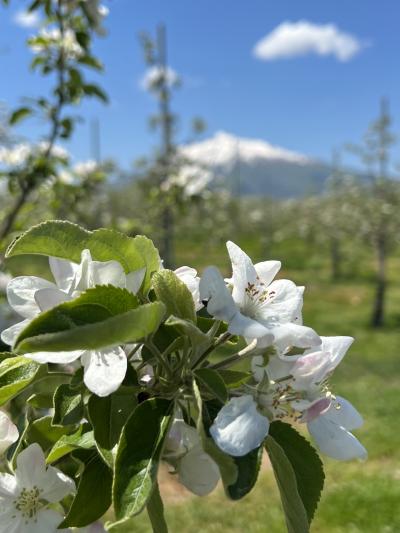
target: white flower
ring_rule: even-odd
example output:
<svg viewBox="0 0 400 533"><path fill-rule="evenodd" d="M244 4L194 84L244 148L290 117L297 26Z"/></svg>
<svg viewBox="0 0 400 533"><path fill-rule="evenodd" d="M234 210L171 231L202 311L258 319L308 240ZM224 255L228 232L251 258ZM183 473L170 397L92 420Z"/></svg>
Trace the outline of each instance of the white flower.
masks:
<svg viewBox="0 0 400 533"><path fill-rule="evenodd" d="M87 7L87 10L92 21L94 27L96 31L99 35L104 35L105 31L102 25L103 20L108 16L109 12L108 8L100 3L99 0L84 0Z"/></svg>
<svg viewBox="0 0 400 533"><path fill-rule="evenodd" d="M75 164L73 168L73 172L79 177L81 178L85 178L97 170L99 166L97 162L93 160L89 160L81 162Z"/></svg>
<svg viewBox="0 0 400 533"><path fill-rule="evenodd" d="M227 246L232 263L233 273L232 279L227 281L232 284L232 294L229 293L221 276L215 267L209 267L205 270L200 283L200 297L202 301L207 301L207 309L210 314L217 318L228 322L228 331L234 334L241 335L250 340L258 339L257 346L262 349L272 344L282 351L293 345L304 348L321 344L318 336L311 328L301 325L301 312L304 288L298 287L292 282L288 280L272 280L280 268L280 261L267 261L253 265L250 258L234 243L228 241Z"/></svg>
<svg viewBox="0 0 400 533"><path fill-rule="evenodd" d="M2 411L0 411L0 456L14 443L18 440L19 434L17 427L13 423L7 415Z"/></svg>
<svg viewBox="0 0 400 533"><path fill-rule="evenodd" d="M30 39L29 42L30 47L33 53L40 53L46 50L57 50L62 48L67 58L74 59L81 57L84 53L84 51L76 39L75 32L67 27L62 37L60 30L56 28L49 29L45 28L39 31L38 36Z"/></svg>
<svg viewBox="0 0 400 533"><path fill-rule="evenodd" d="M186 266L182 266L174 271L177 276L187 287L191 293L194 301L196 311L200 310L203 306L200 300L200 292L199 287L200 279L197 275L197 271L190 267Z"/></svg>
<svg viewBox="0 0 400 533"><path fill-rule="evenodd" d="M322 399L311 407L306 414L307 427L310 433L321 452L335 459L344 461L357 458L362 459L367 459L367 451L353 434L348 430L353 430L362 426L363 420L361 416L358 412L348 401L341 397L337 396L326 409L326 400Z"/></svg>
<svg viewBox="0 0 400 533"><path fill-rule="evenodd" d="M0 473L0 533L56 533L57 527L63 519L62 515L52 509L47 509L47 503L56 503L63 499L66 495L75 490L74 482L57 469L50 466L46 467L44 454L39 445L34 442L17 456L17 467L14 475Z"/></svg>
<svg viewBox="0 0 400 533"><path fill-rule="evenodd" d="M201 496L208 494L215 488L220 478L219 468L210 456L203 451L197 430L187 424L180 418L175 418L168 434L164 451L164 458L169 462L175 466L180 483L196 495Z"/></svg>
<svg viewBox="0 0 400 533"><path fill-rule="evenodd" d="M258 411L256 403L251 395L244 395L244 396L233 398L220 410L210 429L210 433L219 448L226 453L233 456L243 456L261 445L268 434L270 422L267 417L263 416Z"/></svg>
<svg viewBox="0 0 400 533"><path fill-rule="evenodd" d="M13 346L19 334L33 318L40 313L77 296L83 291L91 287L108 284L128 289L135 293L139 290L145 273L144 269L132 272L126 275L121 265L116 261L101 262L92 260L89 250L83 250L80 264L61 259L50 257L49 262L56 284L35 276L18 277L11 280L7 287L7 295L9 303L14 310L25 319L3 331L1 338L5 343ZM117 389L125 377L127 365L125 352L118 346L113 346L98 350L79 350L60 352L40 352L24 355L40 363L54 363L65 364L70 363L80 358L84 368L84 381L89 390L100 396L106 396Z"/></svg>

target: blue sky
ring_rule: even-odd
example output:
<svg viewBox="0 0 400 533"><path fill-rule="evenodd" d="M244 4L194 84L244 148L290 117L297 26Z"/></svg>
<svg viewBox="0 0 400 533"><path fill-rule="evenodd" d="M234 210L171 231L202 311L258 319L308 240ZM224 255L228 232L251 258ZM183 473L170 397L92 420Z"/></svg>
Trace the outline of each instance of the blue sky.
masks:
<svg viewBox="0 0 400 533"><path fill-rule="evenodd" d="M323 159L330 159L332 148L360 138L369 121L376 116L381 95L389 98L396 132L400 130L400 72L398 55L400 48L400 3L396 0L274 0L111 0L103 2L111 9L106 22L108 33L106 38L96 40L95 51L105 63L105 73L101 80L112 101L108 106L90 102L76 110L84 119L68 147L77 159L90 158L89 121L98 115L101 126L102 156L113 157L126 169L135 158L149 152L157 141L157 134L148 130L148 115L155 111L155 100L138 87L145 68L137 36L142 29L153 32L160 21L167 25L170 65L183 77L184 86L175 93L173 108L181 117L180 139L188 138L188 126L193 116L201 116L208 124L207 136L222 129L238 136L260 138L281 146ZM312 53L299 57L261 61L252 54L253 45L283 22L305 20L317 25L335 24L338 30L358 39L362 49L347 61L341 61L333 55L320 56ZM14 107L23 96L33 96L50 90L49 81L29 72L30 53L25 49L24 40L33 30L18 27L13 20L16 11L24 6L25 2L14 0L9 8L0 10L0 65L2 76L0 99ZM20 134L35 138L43 132L43 124L31 120L18 130Z"/></svg>

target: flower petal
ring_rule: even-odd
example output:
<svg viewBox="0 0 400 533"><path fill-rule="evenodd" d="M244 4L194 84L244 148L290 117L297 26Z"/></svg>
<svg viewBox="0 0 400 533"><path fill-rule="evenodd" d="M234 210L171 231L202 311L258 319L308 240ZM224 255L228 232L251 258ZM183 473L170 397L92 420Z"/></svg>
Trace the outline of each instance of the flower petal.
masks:
<svg viewBox="0 0 400 533"><path fill-rule="evenodd" d="M89 390L101 397L107 396L119 388L125 376L127 367L127 360L125 352L119 347L96 351L92 350L85 353L82 357L82 363L84 367L84 381Z"/></svg>
<svg viewBox="0 0 400 533"><path fill-rule="evenodd" d="M66 293L55 287L51 288L40 289L36 291L34 297L41 312L46 311L70 299L70 298Z"/></svg>
<svg viewBox="0 0 400 533"><path fill-rule="evenodd" d="M13 346L16 340L23 329L29 324L30 320L26 319L13 325L6 329L1 333L1 340L6 344Z"/></svg>
<svg viewBox="0 0 400 533"><path fill-rule="evenodd" d="M268 296L263 305L261 311L263 320L276 319L280 322L291 322L295 320L301 312L303 300L302 290L301 292L298 288L291 280L280 279L272 282L268 287Z"/></svg>
<svg viewBox="0 0 400 533"><path fill-rule="evenodd" d="M63 499L68 494L75 491L75 482L59 470L49 465L43 479L42 493L41 496L50 503L55 503Z"/></svg>
<svg viewBox="0 0 400 533"><path fill-rule="evenodd" d="M54 284L41 278L33 276L20 276L12 279L7 286L7 296L10 306L22 317L31 319L37 315L40 311L34 297L36 291L40 289L49 288L55 288Z"/></svg>
<svg viewBox="0 0 400 533"><path fill-rule="evenodd" d="M78 268L78 264L72 262L64 259L60 259L55 257L49 257L49 265L54 278L58 288L67 293L70 293L73 285L74 281Z"/></svg>
<svg viewBox="0 0 400 533"><path fill-rule="evenodd" d="M6 473L0 473L0 499L7 498L14 498L17 493L18 489L16 477L10 474ZM1 504L0 507L1 510Z"/></svg>
<svg viewBox="0 0 400 533"><path fill-rule="evenodd" d="M265 327L257 321L245 316L238 311L237 311L232 319L229 324L228 329L229 332L235 335L241 335L249 339L263 339L264 344L270 345L274 338L271 332Z"/></svg>
<svg viewBox="0 0 400 533"><path fill-rule="evenodd" d="M200 279L197 275L197 271L190 267L186 266L182 266L174 271L177 276L187 287L191 293L195 304L196 311L200 310L203 306L200 300L199 283Z"/></svg>
<svg viewBox="0 0 400 533"><path fill-rule="evenodd" d="M349 430L357 429L363 425L363 418L354 407L352 404L342 397L336 396L332 402L330 407L324 414L325 418Z"/></svg>
<svg viewBox="0 0 400 533"><path fill-rule="evenodd" d="M31 488L36 485L40 488L42 488L42 480L45 474L46 465L45 464L45 456L39 444L33 443L21 452L18 454L16 462L17 464L16 473L15 473L19 487Z"/></svg>
<svg viewBox="0 0 400 533"><path fill-rule="evenodd" d="M212 458L202 450L200 446L196 446L187 453L179 460L177 468L180 483L193 493L199 496L203 496L212 492L218 483L220 476L219 468Z"/></svg>
<svg viewBox="0 0 400 533"><path fill-rule="evenodd" d="M205 269L201 278L199 287L200 289L200 299L207 302L207 309L208 313L216 318L226 322L230 322L238 311L231 294L227 288L223 279L219 271L216 267L210 266Z"/></svg>
<svg viewBox="0 0 400 533"><path fill-rule="evenodd" d="M233 284L232 297L236 304L240 307L245 304L246 296L246 290L249 284L254 284L257 277L257 272L249 256L238 246L229 240L226 244L232 264L232 280Z"/></svg>
<svg viewBox="0 0 400 533"><path fill-rule="evenodd" d="M335 459L344 461L357 458L366 459L367 453L365 449L355 436L350 433L343 427L333 422L323 414L318 417L307 424L309 431L321 452Z"/></svg>
<svg viewBox="0 0 400 533"><path fill-rule="evenodd" d="M308 327L291 323L288 323L282 324L273 327L271 331L274 336L274 344L282 353L288 348L294 346L301 348L308 348L312 346L317 346L321 344L320 338L314 330Z"/></svg>
<svg viewBox="0 0 400 533"><path fill-rule="evenodd" d="M246 395L236 398L232 398L219 412L210 429L210 433L214 440L221 450L230 455L235 456L244 456L252 450L260 446L268 433L269 427L269 420L257 411L257 406L251 395Z"/></svg>
<svg viewBox="0 0 400 533"><path fill-rule="evenodd" d="M321 337L322 345L322 350L326 352L330 353L330 357L331 363L330 370L333 371L340 363L353 342L354 342L354 338L347 336L334 336L332 337Z"/></svg>
<svg viewBox="0 0 400 533"><path fill-rule="evenodd" d="M270 260L272 261L266 261L255 264L254 267L256 271L258 276L263 283L268 286L272 282L276 275L279 271L281 267L281 261L276 261Z"/></svg>
<svg viewBox="0 0 400 533"><path fill-rule="evenodd" d="M12 444L18 440L19 434L17 427L13 423L10 419L4 412L0 411L0 454L3 454Z"/></svg>
<svg viewBox="0 0 400 533"><path fill-rule="evenodd" d="M31 520L28 524L28 528L26 533L56 533L59 531L68 531L64 529L58 531L57 526L60 524L64 517L58 512L52 509L40 509L37 514L35 520Z"/></svg>
<svg viewBox="0 0 400 533"><path fill-rule="evenodd" d="M73 351L45 352L37 352L28 354L24 354L24 356L33 360L39 363L49 363L68 364L76 360L87 352L84 350L75 350Z"/></svg>
<svg viewBox="0 0 400 533"><path fill-rule="evenodd" d="M144 268L134 271L131 272L126 275L126 288L134 294L135 294L139 291L146 273L146 268Z"/></svg>

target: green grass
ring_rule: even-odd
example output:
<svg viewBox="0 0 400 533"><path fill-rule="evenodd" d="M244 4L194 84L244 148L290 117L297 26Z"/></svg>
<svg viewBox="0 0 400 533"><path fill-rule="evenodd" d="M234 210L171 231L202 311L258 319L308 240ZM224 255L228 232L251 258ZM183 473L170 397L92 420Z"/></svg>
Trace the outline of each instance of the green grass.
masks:
<svg viewBox="0 0 400 533"><path fill-rule="evenodd" d="M325 263L322 267L284 271L284 276L306 286L304 316L305 323L313 327L322 335L350 335L355 337L355 342L332 379L333 390L353 402L365 419L365 425L356 433L369 452L369 458L365 463L356 462L342 463L324 458L326 477L325 489L311 529L312 533L396 533L400 531L400 429L399 425L400 401L400 284L395 282L399 271L399 262L393 259L390 266L390 283L387 302L387 325L379 330L372 330L368 326L373 296L373 286L370 282L370 265L359 278L331 284ZM285 525L272 472L267 468L261 473L259 481L252 493L239 502L232 503L225 498L221 488L206 498L189 497L177 503L166 501L166 513L171 533L186 533L197 531L204 533L219 533L224 530L233 533L284 533ZM118 530L122 533L147 533L151 531L147 517L145 513ZM216 249L211 251L199 261L187 261L189 253L184 251L182 261L194 265L213 262L223 268L227 265L226 259Z"/></svg>

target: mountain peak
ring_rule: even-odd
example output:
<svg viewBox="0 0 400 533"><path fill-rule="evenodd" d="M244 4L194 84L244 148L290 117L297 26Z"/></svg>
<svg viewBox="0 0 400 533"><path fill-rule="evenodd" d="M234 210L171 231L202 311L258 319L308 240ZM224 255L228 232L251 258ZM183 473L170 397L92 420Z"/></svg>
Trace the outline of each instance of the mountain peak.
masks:
<svg viewBox="0 0 400 533"><path fill-rule="evenodd" d="M226 165L234 166L238 161L245 163L249 163L259 160L269 160L282 161L304 165L310 163L310 159L302 154L274 145L260 139L241 138L224 131L217 131L213 136L202 141L192 143L187 145L182 148L183 153L186 157L204 165L208 165L217 166L222 165L226 168Z"/></svg>

